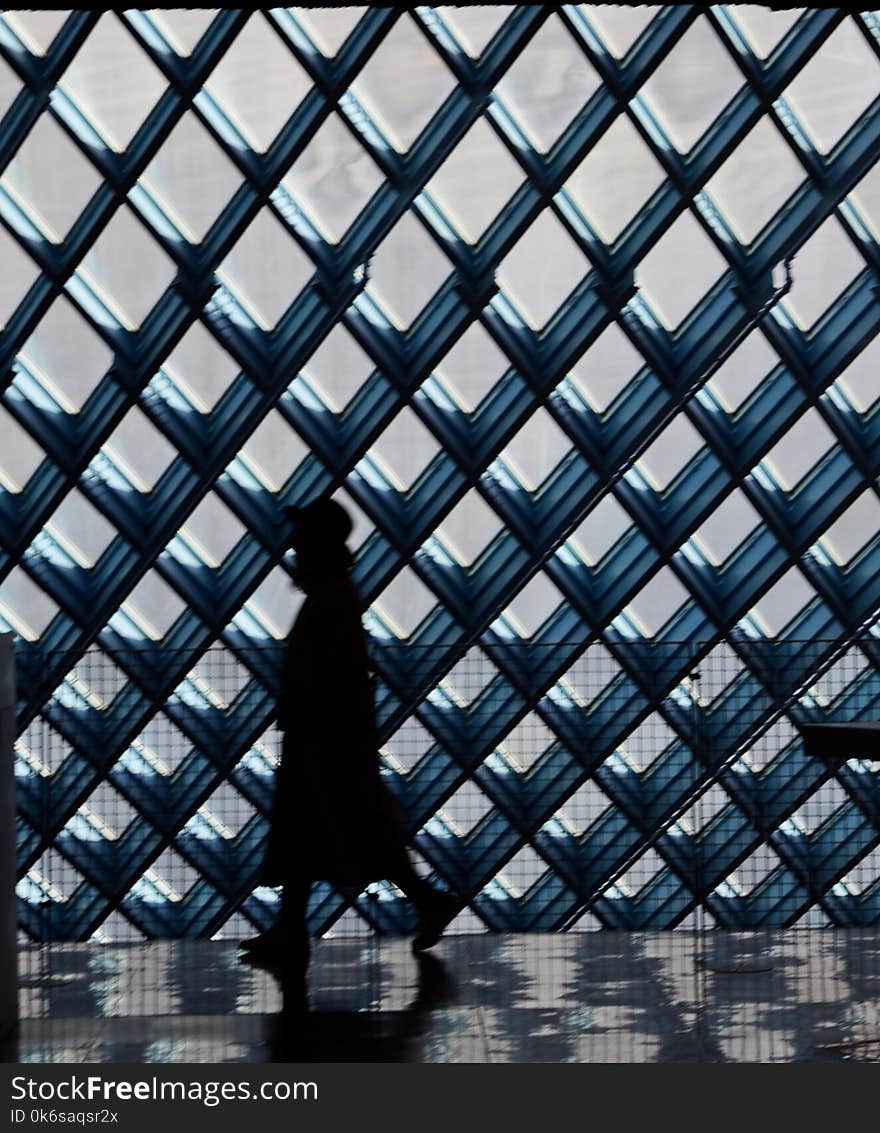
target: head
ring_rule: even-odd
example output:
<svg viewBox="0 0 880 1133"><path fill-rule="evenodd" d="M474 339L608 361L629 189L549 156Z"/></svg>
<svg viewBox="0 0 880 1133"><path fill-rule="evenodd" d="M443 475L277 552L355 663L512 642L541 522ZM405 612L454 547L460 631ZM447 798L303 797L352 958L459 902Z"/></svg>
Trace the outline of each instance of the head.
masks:
<svg viewBox="0 0 880 1133"><path fill-rule="evenodd" d="M353 557L345 544L352 528L352 521L347 511L339 504L328 497L321 497L302 507L289 507L284 509L285 515L290 522L289 545L296 554L295 581L305 589L315 581L348 572Z"/></svg>

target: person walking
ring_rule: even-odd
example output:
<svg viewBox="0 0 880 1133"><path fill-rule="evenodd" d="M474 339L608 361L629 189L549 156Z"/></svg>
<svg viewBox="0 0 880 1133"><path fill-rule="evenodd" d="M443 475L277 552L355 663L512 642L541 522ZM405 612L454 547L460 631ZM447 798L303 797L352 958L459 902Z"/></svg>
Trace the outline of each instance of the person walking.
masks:
<svg viewBox="0 0 880 1133"><path fill-rule="evenodd" d="M325 496L301 508L284 509L291 526L289 543L296 555L294 582L306 595L284 648L277 722L283 733L282 755L277 772L267 848L260 879L261 884L283 887L279 916L273 928L240 944L250 962L302 972L304 981L311 953L305 913L312 884L323 879L356 895L370 882L387 879L395 883L416 906L419 929L411 947L418 952L432 947L462 905L450 892L436 889L417 875L407 851L405 834L392 794L382 781L373 695L359 593L350 573L353 559L346 542L353 526L349 515L338 502Z"/></svg>

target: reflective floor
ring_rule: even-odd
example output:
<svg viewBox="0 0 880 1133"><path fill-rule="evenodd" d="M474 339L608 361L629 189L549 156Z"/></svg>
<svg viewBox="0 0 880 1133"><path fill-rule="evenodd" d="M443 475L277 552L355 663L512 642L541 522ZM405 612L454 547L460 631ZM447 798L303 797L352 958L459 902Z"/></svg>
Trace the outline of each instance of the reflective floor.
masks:
<svg viewBox="0 0 880 1133"><path fill-rule="evenodd" d="M167 941L121 946L75 944L21 950L19 964L21 1022L17 1038L3 1047L4 1062L283 1062L287 1061L546 1062L695 1062L880 1061L880 928L873 929L631 934L605 932L558 935L471 935L446 938L421 961L410 953L408 939L326 939L316 943L310 977L310 1011L306 1019L286 1016L281 988L269 973L240 964L232 942Z"/></svg>

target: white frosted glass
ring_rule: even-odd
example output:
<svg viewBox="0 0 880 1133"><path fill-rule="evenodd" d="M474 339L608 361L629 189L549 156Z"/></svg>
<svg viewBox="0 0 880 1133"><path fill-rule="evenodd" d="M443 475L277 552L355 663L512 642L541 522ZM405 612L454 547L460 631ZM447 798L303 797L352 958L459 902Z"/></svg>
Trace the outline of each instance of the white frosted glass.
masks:
<svg viewBox="0 0 880 1133"><path fill-rule="evenodd" d="M533 637L555 610L562 604L563 595L542 570L519 590L502 613L502 616L509 620L520 635L526 637Z"/></svg>
<svg viewBox="0 0 880 1133"><path fill-rule="evenodd" d="M19 305L24 296L39 274L36 264L4 227L0 226L0 263L2 267L0 274L0 330L4 327Z"/></svg>
<svg viewBox="0 0 880 1133"><path fill-rule="evenodd" d="M215 492L209 492L199 503L187 518L181 530L195 545L200 555L208 566L215 567L221 566L229 553L246 532L245 527L223 502Z"/></svg>
<svg viewBox="0 0 880 1133"><path fill-rule="evenodd" d="M539 407L531 415L502 451L501 458L512 470L523 487L530 491L536 491L552 471L575 445L545 409Z"/></svg>
<svg viewBox="0 0 880 1133"><path fill-rule="evenodd" d="M323 399L334 412L342 412L374 370L374 362L342 324L337 323L303 368L304 374L317 385Z"/></svg>
<svg viewBox="0 0 880 1133"><path fill-rule="evenodd" d="M579 556L590 566L596 566L604 557L633 526L633 520L627 511L621 506L613 495L608 494L593 508L570 536L570 540Z"/></svg>
<svg viewBox="0 0 880 1133"><path fill-rule="evenodd" d="M62 76L60 84L102 134L110 147L119 152L124 151L167 86L163 75L137 43L120 18L110 13L104 13Z"/></svg>
<svg viewBox="0 0 880 1133"><path fill-rule="evenodd" d="M600 237L607 243L612 243L644 207L650 197L664 181L664 171L626 116L621 115L603 135L564 185Z"/></svg>
<svg viewBox="0 0 880 1133"><path fill-rule="evenodd" d="M535 330L543 329L562 303L591 270L591 265L578 246L549 209L544 209L499 265L496 278L528 325Z"/></svg>
<svg viewBox="0 0 880 1133"><path fill-rule="evenodd" d="M156 570L151 570L139 582L123 604L123 609L127 612L133 612L145 631L152 639L157 640L165 636L186 607L182 599L162 578Z"/></svg>
<svg viewBox="0 0 880 1133"><path fill-rule="evenodd" d="M437 603L435 596L409 567L404 567L384 590L372 607L398 637L403 638L409 637L429 613L433 610Z"/></svg>
<svg viewBox="0 0 880 1133"><path fill-rule="evenodd" d="M282 180L282 184L305 210L321 232L330 242L337 243L362 211L384 180L378 167L361 144L336 114L331 114Z"/></svg>
<svg viewBox="0 0 880 1133"><path fill-rule="evenodd" d="M0 449L0 486L7 491L18 493L23 489L43 460L44 452L0 402L0 435L3 439Z"/></svg>
<svg viewBox="0 0 880 1133"><path fill-rule="evenodd" d="M178 55L185 57L190 56L220 10L216 9L166 9L162 10L148 10L148 14Z"/></svg>
<svg viewBox="0 0 880 1133"><path fill-rule="evenodd" d="M49 239L56 243L61 242L102 181L96 170L48 112L43 112L1 177L0 183L16 197L36 220Z"/></svg>
<svg viewBox="0 0 880 1133"><path fill-rule="evenodd" d="M3 17L33 55L42 56L46 54L70 14L70 10L47 10L7 10L3 12Z"/></svg>
<svg viewBox="0 0 880 1133"><path fill-rule="evenodd" d="M712 513L694 533L692 539L699 549L712 565L717 567L723 565L733 552L762 521L759 514L742 491L737 487L716 507Z"/></svg>
<svg viewBox="0 0 880 1133"><path fill-rule="evenodd" d="M748 245L773 217L805 178L805 171L766 115L760 120L706 185L707 191L719 207L738 240Z"/></svg>
<svg viewBox="0 0 880 1133"><path fill-rule="evenodd" d="M176 275L175 264L126 205L116 211L108 224L84 258L78 271L124 326L130 329L138 329Z"/></svg>
<svg viewBox="0 0 880 1133"><path fill-rule="evenodd" d="M475 59L481 55L514 9L513 5L492 4L470 7L438 6L436 10L467 53Z"/></svg>
<svg viewBox="0 0 880 1133"><path fill-rule="evenodd" d="M52 392L68 412L78 412L113 362L113 352L107 344L91 327L67 298L60 296L52 305L23 346L19 355L28 367L35 370L42 379L47 379Z"/></svg>
<svg viewBox="0 0 880 1133"><path fill-rule="evenodd" d="M727 413L734 414L772 369L778 365L779 359L761 332L756 330L748 335L741 344L719 368L708 382L708 387Z"/></svg>
<svg viewBox="0 0 880 1133"><path fill-rule="evenodd" d="M335 57L368 9L366 6L339 8L323 7L289 9L321 52L328 57Z"/></svg>
<svg viewBox="0 0 880 1133"><path fill-rule="evenodd" d="M880 531L880 501L873 490L867 488L821 536L821 543L840 566L845 568L855 557L867 543L875 539Z"/></svg>
<svg viewBox="0 0 880 1133"><path fill-rule="evenodd" d="M591 5L578 5L598 32L615 57L622 59L661 9L659 6L643 5L636 7L609 4Z"/></svg>
<svg viewBox="0 0 880 1133"><path fill-rule="evenodd" d="M410 211L401 217L376 250L370 264L370 280L367 289L379 302L391 322L401 330L409 328L450 273L451 265L429 234Z"/></svg>
<svg viewBox="0 0 880 1133"><path fill-rule="evenodd" d="M403 15L397 21L352 85L353 92L397 151L407 152L456 85L451 72L409 15Z"/></svg>
<svg viewBox="0 0 880 1133"><path fill-rule="evenodd" d="M194 403L196 409L204 413L210 412L238 373L238 367L233 359L198 319L189 328L163 363L163 368L178 386L184 389L187 395Z"/></svg>
<svg viewBox="0 0 880 1133"><path fill-rule="evenodd" d="M704 440L685 415L680 413L665 428L636 462L636 467L656 491L663 492L692 459L704 446Z"/></svg>
<svg viewBox="0 0 880 1133"><path fill-rule="evenodd" d="M702 17L695 21L644 85L640 93L677 149L683 153L688 153L743 84L743 78L706 18Z"/></svg>
<svg viewBox="0 0 880 1133"><path fill-rule="evenodd" d="M600 77L559 19L554 14L546 21L496 86L496 92L517 120L531 144L539 153L546 153L552 146L577 113L601 86Z"/></svg>
<svg viewBox="0 0 880 1133"><path fill-rule="evenodd" d="M263 329L272 330L312 276L314 270L312 262L268 207L264 207L250 224L218 269L217 275L235 293Z"/></svg>
<svg viewBox="0 0 880 1133"><path fill-rule="evenodd" d="M150 492L178 453L138 407L133 406L108 439L102 449L132 480L139 491Z"/></svg>
<svg viewBox="0 0 880 1133"><path fill-rule="evenodd" d="M476 243L525 179L524 173L483 117L479 118L465 135L426 186L426 191L438 203L461 234L469 243Z"/></svg>
<svg viewBox="0 0 880 1133"><path fill-rule="evenodd" d="M783 93L783 97L792 107L821 153L828 153L880 93L880 61L869 46L856 23L856 16L843 21L822 45Z"/></svg>
<svg viewBox="0 0 880 1133"><path fill-rule="evenodd" d="M759 58L766 59L804 12L804 8L797 8L786 11L774 11L756 4L728 5L728 11L744 34L751 48Z"/></svg>
<svg viewBox="0 0 880 1133"><path fill-rule="evenodd" d="M832 215L822 224L797 253L792 266L793 286L782 302L803 330L811 328L866 265L836 217Z"/></svg>
<svg viewBox="0 0 880 1133"><path fill-rule="evenodd" d="M462 565L469 566L474 562L502 528L502 523L497 515L475 489L470 489L442 521L436 533Z"/></svg>
<svg viewBox="0 0 880 1133"><path fill-rule="evenodd" d="M288 120L312 88L310 77L263 14L255 11L209 78L205 88L229 116L248 143L257 152L265 152Z"/></svg>
<svg viewBox="0 0 880 1133"><path fill-rule="evenodd" d="M190 243L199 243L241 183L241 175L193 112L186 111L143 174L141 180Z"/></svg>
<svg viewBox="0 0 880 1133"><path fill-rule="evenodd" d="M782 577L752 608L749 613L767 636L775 636L782 632L799 613L816 597L815 592L805 579L797 567L792 567Z"/></svg>
<svg viewBox="0 0 880 1133"><path fill-rule="evenodd" d="M835 443L835 436L816 410L811 408L789 429L764 458L762 463L768 468L778 484L786 491L793 491L808 472L816 465Z"/></svg>
<svg viewBox="0 0 880 1133"><path fill-rule="evenodd" d="M260 477L269 489L278 492L309 453L308 447L299 435L278 411L273 410L264 419L242 447L241 452L247 464L258 471Z"/></svg>
<svg viewBox="0 0 880 1133"><path fill-rule="evenodd" d="M631 380L644 365L645 361L616 323L611 323L600 335L571 370L569 377L590 406L596 413L603 413L629 384Z"/></svg>
<svg viewBox="0 0 880 1133"><path fill-rule="evenodd" d="M684 212L666 232L637 267L635 275L636 282L655 313L669 330L677 328L724 272L727 262L689 212Z"/></svg>
<svg viewBox="0 0 880 1133"><path fill-rule="evenodd" d="M87 567L93 567L116 536L116 529L89 501L78 489L74 488L65 497L53 513L47 528L50 534L74 546Z"/></svg>
<svg viewBox="0 0 880 1133"><path fill-rule="evenodd" d="M480 323L473 323L438 364L437 373L462 409L469 413L475 411L485 397L507 370L510 364L507 357Z"/></svg>
<svg viewBox="0 0 880 1133"><path fill-rule="evenodd" d="M662 567L630 602L625 611L632 619L641 633L647 637L655 637L687 601L689 596L687 591L669 567Z"/></svg>
<svg viewBox="0 0 880 1133"><path fill-rule="evenodd" d="M405 491L409 490L432 458L440 450L438 442L410 408L404 406L388 425L370 449L369 454L380 466L398 490Z"/></svg>

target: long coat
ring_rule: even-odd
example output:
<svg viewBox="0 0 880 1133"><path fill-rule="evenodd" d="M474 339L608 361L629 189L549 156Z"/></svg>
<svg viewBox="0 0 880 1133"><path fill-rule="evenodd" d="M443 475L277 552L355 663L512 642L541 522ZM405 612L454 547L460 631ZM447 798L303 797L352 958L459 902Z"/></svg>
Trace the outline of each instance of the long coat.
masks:
<svg viewBox="0 0 880 1133"><path fill-rule="evenodd" d="M372 688L357 590L347 573L338 573L310 586L286 643L282 668L282 684L277 716L284 735L262 882L273 886L287 882L327 880L340 885L363 886L371 881L394 877L406 862L405 835L392 797L381 779Z"/></svg>

